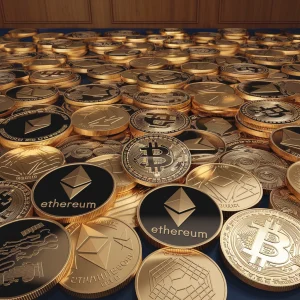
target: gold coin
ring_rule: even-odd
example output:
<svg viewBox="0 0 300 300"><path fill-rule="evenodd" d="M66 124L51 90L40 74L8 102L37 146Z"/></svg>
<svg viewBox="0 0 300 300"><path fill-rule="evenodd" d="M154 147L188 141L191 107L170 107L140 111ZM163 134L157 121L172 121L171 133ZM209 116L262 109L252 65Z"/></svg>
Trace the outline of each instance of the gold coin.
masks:
<svg viewBox="0 0 300 300"><path fill-rule="evenodd" d="M106 41L101 40L97 40L90 43L89 44L89 49L95 52L100 54L104 54L105 51L114 50L115 50L121 47L122 45L122 43L113 41L111 40L104 40Z"/></svg>
<svg viewBox="0 0 300 300"><path fill-rule="evenodd" d="M67 69L51 69L49 70L42 70L33 72L30 76L29 79L32 83L41 83L48 84L57 83L68 80L74 75L72 71Z"/></svg>
<svg viewBox="0 0 300 300"><path fill-rule="evenodd" d="M245 57L250 57L250 60L252 56L259 57L267 57L284 56L284 52L276 50L266 49L255 49L253 50L247 50L245 54L247 56Z"/></svg>
<svg viewBox="0 0 300 300"><path fill-rule="evenodd" d="M137 85L124 85L126 86L122 86L120 90L121 90L122 100L123 103L131 105L134 104L134 95L139 91Z"/></svg>
<svg viewBox="0 0 300 300"><path fill-rule="evenodd" d="M300 199L300 183L298 174L299 174L300 167L300 163L299 161L294 163L288 168L287 172L286 179L287 186L291 193L295 195L296 198Z"/></svg>
<svg viewBox="0 0 300 300"><path fill-rule="evenodd" d="M33 36L32 38L35 43L39 42L37 41L53 40L65 37L63 33L55 32L47 32L45 33L40 33Z"/></svg>
<svg viewBox="0 0 300 300"><path fill-rule="evenodd" d="M251 59L251 60L253 63L263 65L269 67L280 67L286 64L290 64L294 62L294 58L292 57L287 56L283 57L268 57L264 58L252 56ZM270 70L269 71L270 73Z"/></svg>
<svg viewBox="0 0 300 300"><path fill-rule="evenodd" d="M37 53L35 52L29 52L31 53L26 53L18 54L20 53L12 54L2 54L3 55L1 58L3 61L11 63L18 63L23 64L32 61L37 58ZM1 56L1 52L0 55Z"/></svg>
<svg viewBox="0 0 300 300"><path fill-rule="evenodd" d="M73 113L72 118L72 123L74 127L74 132L80 134L90 136L103 136L116 134L124 131L128 127L130 115L122 108L105 105L98 105L96 106L91 106L82 108Z"/></svg>
<svg viewBox="0 0 300 300"><path fill-rule="evenodd" d="M112 173L115 179L116 183L116 189L117 193L120 193L125 192L132 189L136 186L136 184L126 173L122 167L121 160L121 155L117 154L108 154L106 155L101 155L88 160L87 162L100 167L109 171Z"/></svg>
<svg viewBox="0 0 300 300"><path fill-rule="evenodd" d="M267 209L251 209L236 214L226 221L223 227L220 238L222 255L226 264L233 273L244 282L257 288L269 291L287 291L299 287L300 280L298 275L299 269L298 258L300 254L300 250L297 244L300 237L300 224L298 220L286 214L279 211Z"/></svg>
<svg viewBox="0 0 300 300"><path fill-rule="evenodd" d="M137 79L138 75L144 71L145 70L139 69L131 69L129 70L123 71L120 75L122 81L123 81L129 84L135 84L137 83Z"/></svg>
<svg viewBox="0 0 300 300"><path fill-rule="evenodd" d="M41 71L49 69L58 68L62 66L61 61L57 59L39 58L37 60L31 61L27 63L23 63L24 68L30 71L43 70Z"/></svg>
<svg viewBox="0 0 300 300"><path fill-rule="evenodd" d="M35 52L36 50L36 46L34 43L28 42L13 42L15 43L11 43L5 44L3 48L1 49L4 51L11 53Z"/></svg>
<svg viewBox="0 0 300 300"><path fill-rule="evenodd" d="M74 261L70 270L60 283L64 290L73 296L84 298L96 298L112 294L124 287L133 279L142 261L142 249L140 240L135 230L121 221L113 218L105 217L101 217L93 221L81 224L71 224L66 228L70 235L73 248ZM87 279L82 282L82 278Z"/></svg>
<svg viewBox="0 0 300 300"><path fill-rule="evenodd" d="M63 54L61 54L50 52L52 53L46 54L48 53L39 53L38 57L36 58L41 59L47 59L56 60L60 61L60 62L62 65L66 63L67 59L67 56Z"/></svg>
<svg viewBox="0 0 300 300"><path fill-rule="evenodd" d="M202 62L189 62L181 65L181 69L184 73L185 72L192 74L204 74L218 72L218 66L217 64Z"/></svg>
<svg viewBox="0 0 300 300"><path fill-rule="evenodd" d="M261 45L272 46L282 46L291 45L292 41L292 38L288 37L281 36L278 36L274 37L262 37L256 42Z"/></svg>
<svg viewBox="0 0 300 300"><path fill-rule="evenodd" d="M79 31L75 32L67 33L65 36L65 38L72 40L86 40L95 39L99 37L99 34L97 32L91 31Z"/></svg>
<svg viewBox="0 0 300 300"><path fill-rule="evenodd" d="M283 65L281 69L281 72L286 73L286 74L296 76L300 76L300 66L297 64L285 64L287 65Z"/></svg>
<svg viewBox="0 0 300 300"><path fill-rule="evenodd" d="M193 34L192 38L196 40L197 42L202 41L208 42L208 41L222 38L220 33L212 32L197 32Z"/></svg>
<svg viewBox="0 0 300 300"><path fill-rule="evenodd" d="M124 45L126 48L123 49L131 49L136 51L140 51L140 53L145 54L149 51L153 51L155 49L155 45L149 42L141 43L134 43L130 42L130 43L125 42ZM135 58L131 57L128 59L127 60L129 61ZM109 58L112 59L113 59L113 57Z"/></svg>
<svg viewBox="0 0 300 300"><path fill-rule="evenodd" d="M160 30L160 34L162 35L166 35L171 36L176 34L184 32L183 31L183 29L179 28L163 28L161 29Z"/></svg>
<svg viewBox="0 0 300 300"><path fill-rule="evenodd" d="M138 58L131 60L129 64L130 66L131 67L137 69L142 69L151 70L162 69L166 68L168 65L168 60L164 59L165 58L147 57L141 57L143 58Z"/></svg>
<svg viewBox="0 0 300 300"><path fill-rule="evenodd" d="M178 48L182 49L182 50L191 46L195 45L194 41L189 39L166 39L163 44L165 48L169 48L178 49Z"/></svg>
<svg viewBox="0 0 300 300"><path fill-rule="evenodd" d="M184 88L184 90L189 94L193 96L197 95L198 94L220 93L234 94L234 89L231 87L225 84L216 82L195 82L197 83L193 83L187 84Z"/></svg>
<svg viewBox="0 0 300 300"><path fill-rule="evenodd" d="M265 67L260 65L254 64L241 63L239 64L230 64L223 66L220 67L220 74L223 75L230 76L236 78L240 79L238 80L244 79L248 79L253 78L251 79L260 78L265 78L267 77L269 73L268 68Z"/></svg>
<svg viewBox="0 0 300 300"><path fill-rule="evenodd" d="M156 51L154 54L155 57L159 57L168 60L169 64L172 65L176 65L187 62L190 59L189 52L180 50L178 49L163 49L165 50Z"/></svg>
<svg viewBox="0 0 300 300"><path fill-rule="evenodd" d="M6 116L10 115L15 108L15 104L14 100L8 97L1 95L0 96L0 116L1 118Z"/></svg>
<svg viewBox="0 0 300 300"><path fill-rule="evenodd" d="M88 76L93 78L100 79L120 79L121 77L121 73L127 70L124 66L115 64L105 64L96 68L90 69L89 69L87 73Z"/></svg>
<svg viewBox="0 0 300 300"><path fill-rule="evenodd" d="M257 205L260 201L263 195L262 187L258 179L245 169L231 165L220 163L210 163L198 167L194 169L187 175L186 181L186 185L194 187L207 194L215 200L226 217L227 217L239 211L251 208Z"/></svg>
<svg viewBox="0 0 300 300"><path fill-rule="evenodd" d="M174 136L178 135L190 127L190 120L188 116L175 110L157 109L140 109L131 116L129 126L131 132L134 137L142 136L146 134L153 134L158 133L165 134L170 136Z"/></svg>
<svg viewBox="0 0 300 300"><path fill-rule="evenodd" d="M207 57L211 57L214 58L218 56L219 56L220 52L218 49L210 48L206 48L203 46L190 46L192 47L188 47L187 50L189 52L191 60L192 59L199 59Z"/></svg>
<svg viewBox="0 0 300 300"><path fill-rule="evenodd" d="M226 280L221 270L215 262L206 255L196 250L190 250L180 251L176 249L169 248L165 248L156 251L145 258L136 276L135 283L135 288L138 300L167 299L166 294L169 299L188 299L188 297L193 297L196 299L208 299L225 300L227 297L227 287Z"/></svg>
<svg viewBox="0 0 300 300"><path fill-rule="evenodd" d="M136 58L140 56L141 52L140 50L130 49L119 49L115 50L107 51L104 53L104 58L108 60L112 60L117 61L126 59L132 59Z"/></svg>
<svg viewBox="0 0 300 300"><path fill-rule="evenodd" d="M87 73L89 69L93 69L98 67L106 63L105 61L98 59L79 59L77 60L70 60L68 61L68 65L71 67L73 72L81 73L85 74Z"/></svg>
<svg viewBox="0 0 300 300"><path fill-rule="evenodd" d="M0 71L0 90L3 91L13 87L16 85L16 75L12 72L4 71Z"/></svg>
<svg viewBox="0 0 300 300"><path fill-rule="evenodd" d="M33 36L37 34L37 29L33 28L20 28L16 29L13 29L9 31L8 32L9 35L14 38L22 38L29 37Z"/></svg>

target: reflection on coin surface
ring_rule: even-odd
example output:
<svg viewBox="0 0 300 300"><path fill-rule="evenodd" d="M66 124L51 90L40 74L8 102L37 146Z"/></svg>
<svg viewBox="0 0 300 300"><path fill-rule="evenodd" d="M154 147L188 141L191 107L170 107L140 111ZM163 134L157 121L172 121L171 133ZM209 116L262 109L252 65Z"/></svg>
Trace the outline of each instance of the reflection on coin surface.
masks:
<svg viewBox="0 0 300 300"><path fill-rule="evenodd" d="M177 249L165 248L156 251L145 258L136 276L135 285L136 294L139 300L178 299L208 299L225 300L227 297L227 286L225 278L221 270L214 261L204 254L196 250L186 250L179 254Z"/></svg>
<svg viewBox="0 0 300 300"><path fill-rule="evenodd" d="M288 168L287 173L286 182L287 180L287 186L290 191L299 199L300 199L300 175L299 177L300 171L300 163L299 161L295 163L294 163Z"/></svg>
<svg viewBox="0 0 300 300"><path fill-rule="evenodd" d="M222 214L218 205L211 197L196 188L191 187L181 184L172 184L154 189L148 192L140 203L137 209L137 220L140 228L146 239L157 247L170 247L183 249L200 248L212 242L219 234L222 226L223 220Z"/></svg>
<svg viewBox="0 0 300 300"><path fill-rule="evenodd" d="M43 175L49 171L54 169L63 165L65 161L63 154L57 149L53 147L47 146L26 146L28 147L17 148L9 151L4 154L0 157L0 178L7 180L17 181L21 183L32 183L39 179Z"/></svg>
<svg viewBox="0 0 300 300"><path fill-rule="evenodd" d="M96 298L109 295L124 287L133 279L140 265L142 258L142 251L140 239L134 229L121 221L113 218L105 217L101 217L97 219L83 224L71 224L65 229L70 233L74 254L74 260L70 270L60 283L65 290L72 295L83 298Z"/></svg>
<svg viewBox="0 0 300 300"><path fill-rule="evenodd" d="M32 200L35 211L38 215L57 220L62 223L79 222L94 218L103 213L113 204L116 194L116 185L113 176L109 171L93 165L84 163L77 163L64 166L51 171L39 179L33 187L32 194ZM101 191L99 194L99 187L101 187Z"/></svg>
<svg viewBox="0 0 300 300"><path fill-rule="evenodd" d="M193 95L205 93L223 93L234 94L234 89L231 87L225 84L217 82L195 82L197 83L192 83L185 86L184 89L188 94Z"/></svg>
<svg viewBox="0 0 300 300"><path fill-rule="evenodd" d="M2 181L0 184L0 224L18 219L25 218L32 215L31 190L27 185L20 183L12 181Z"/></svg>
<svg viewBox="0 0 300 300"><path fill-rule="evenodd" d="M300 249L298 245L300 237L300 225L299 221L289 215L276 210L266 209L251 209L236 214L226 221L223 227L220 238L222 254L225 262L229 268L235 275L246 283L260 289L271 291L287 291L299 287L300 279L298 275L300 267L299 262Z"/></svg>
<svg viewBox="0 0 300 300"><path fill-rule="evenodd" d="M127 143L124 148L122 154L122 163L125 170L136 182L146 186L155 186L172 182L175 182L181 179L189 170L191 163L191 156L187 146L176 138L160 134L152 134L136 138Z"/></svg>
<svg viewBox="0 0 300 300"><path fill-rule="evenodd" d="M0 255L2 267L1 272L2 277L1 292L1 298L6 299L33 299L37 298L55 286L65 275L69 268L72 261L71 256L71 242L68 234L64 228L59 224L55 222L38 218L31 218L16 220L0 226L0 247L2 251Z"/></svg>

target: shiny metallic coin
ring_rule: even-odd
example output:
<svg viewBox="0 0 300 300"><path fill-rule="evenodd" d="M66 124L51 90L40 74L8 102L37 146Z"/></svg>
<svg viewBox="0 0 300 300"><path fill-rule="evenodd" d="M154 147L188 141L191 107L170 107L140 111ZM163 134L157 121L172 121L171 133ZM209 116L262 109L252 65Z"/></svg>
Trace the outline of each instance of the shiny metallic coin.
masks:
<svg viewBox="0 0 300 300"><path fill-rule="evenodd" d="M136 182L146 186L156 186L162 184L179 181L189 170L191 163L191 156L187 146L176 138L160 134L152 134L136 138L127 143L124 148L122 154L122 163L125 170Z"/></svg>
<svg viewBox="0 0 300 300"><path fill-rule="evenodd" d="M215 60L218 65L222 66L234 64L238 64L249 63L249 59L243 56L225 56L219 56L221 57L216 57L216 59Z"/></svg>
<svg viewBox="0 0 300 300"><path fill-rule="evenodd" d="M68 65L72 68L73 72L81 73L85 74L89 72L87 70L96 68L106 63L105 61L98 59L81 59L77 60L70 60L68 61Z"/></svg>
<svg viewBox="0 0 300 300"><path fill-rule="evenodd" d="M187 84L184 88L185 92L186 92L191 95L194 96L197 94L214 93L223 93L234 94L234 89L231 87L225 84L217 82L195 82L197 83L193 83Z"/></svg>
<svg viewBox="0 0 300 300"><path fill-rule="evenodd" d="M22 38L29 37L33 36L37 34L37 29L33 28L20 28L16 29L13 29L9 31L8 32L11 37L16 38Z"/></svg>
<svg viewBox="0 0 300 300"><path fill-rule="evenodd" d="M15 79L16 83L20 84L29 83L29 77L30 73L28 71L16 69L13 69L9 71L11 72L15 75Z"/></svg>
<svg viewBox="0 0 300 300"><path fill-rule="evenodd" d="M0 90L5 90L10 88L16 85L16 77L14 73L6 71L0 71Z"/></svg>
<svg viewBox="0 0 300 300"><path fill-rule="evenodd" d="M1 118L9 115L10 114L11 114L15 107L15 101L12 99L5 96L0 95L0 116Z"/></svg>
<svg viewBox="0 0 300 300"><path fill-rule="evenodd" d="M282 66L281 70L282 72L287 74L290 75L296 76L300 76L300 66L297 64L286 64Z"/></svg>
<svg viewBox="0 0 300 300"><path fill-rule="evenodd" d="M100 35L96 32L92 31L79 31L75 32L68 33L64 36L68 39L73 40L85 40L94 39L98 37Z"/></svg>
<svg viewBox="0 0 300 300"><path fill-rule="evenodd" d="M287 186L290 191L296 198L300 199L300 184L299 177L300 167L300 163L299 161L295 163L294 163L289 167L287 171L286 180Z"/></svg>
<svg viewBox="0 0 300 300"><path fill-rule="evenodd" d="M134 85L130 84L132 85L127 85L123 86L120 88L121 92L122 102L126 104L130 105L134 104L134 99L133 101L134 96L139 90L137 85Z"/></svg>
<svg viewBox="0 0 300 300"><path fill-rule="evenodd" d="M138 57L140 56L141 52L140 50L132 49L118 49L116 50L106 51L104 54L105 59L112 61L119 61L137 58Z"/></svg>
<svg viewBox="0 0 300 300"><path fill-rule="evenodd" d="M68 80L74 75L72 71L68 69L52 69L48 70L44 70L36 71L31 74L29 78L30 82L35 83L39 83L50 84L57 83Z"/></svg>
<svg viewBox="0 0 300 300"><path fill-rule="evenodd" d="M141 69L131 69L129 70L124 71L119 75L121 76L121 80L129 84L135 84L137 83L137 79L138 75L142 73L144 71Z"/></svg>
<svg viewBox="0 0 300 300"><path fill-rule="evenodd" d="M166 68L168 64L168 60L162 58L148 57L141 57L143 58L138 58L131 60L129 64L132 68L139 69L153 70Z"/></svg>
<svg viewBox="0 0 300 300"><path fill-rule="evenodd" d="M90 77L98 79L117 79L121 78L121 73L127 70L125 66L114 64L104 64L100 66L92 69L90 69L88 70L87 75Z"/></svg>
<svg viewBox="0 0 300 300"><path fill-rule="evenodd" d="M139 110L140 109L132 105L128 104L114 104L111 106L118 107L119 107L125 110L130 116L135 113L135 112Z"/></svg>
<svg viewBox="0 0 300 300"><path fill-rule="evenodd" d="M181 65L181 70L184 72L191 74L200 75L205 74L218 73L218 65L213 63L199 62L188 62Z"/></svg>
<svg viewBox="0 0 300 300"><path fill-rule="evenodd" d="M269 72L267 68L260 65L254 64L241 63L239 64L234 63L234 64L225 65L220 68L220 73L221 75L230 76L236 78L240 79L239 80L243 79L247 79L254 78L252 79L259 78L265 78L268 76Z"/></svg>

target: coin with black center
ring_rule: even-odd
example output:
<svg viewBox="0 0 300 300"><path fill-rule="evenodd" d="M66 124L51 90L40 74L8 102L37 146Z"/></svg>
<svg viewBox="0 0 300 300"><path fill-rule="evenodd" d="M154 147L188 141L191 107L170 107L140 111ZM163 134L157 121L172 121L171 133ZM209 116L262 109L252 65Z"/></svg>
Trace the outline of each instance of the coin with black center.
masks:
<svg viewBox="0 0 300 300"><path fill-rule="evenodd" d="M32 188L32 199L35 212L40 216L47 218L54 219L62 223L79 222L83 222L94 218L104 213L113 205L116 195L116 184L112 174L108 171L104 169L94 165L86 163L75 163L60 167L51 171L39 179Z"/></svg>

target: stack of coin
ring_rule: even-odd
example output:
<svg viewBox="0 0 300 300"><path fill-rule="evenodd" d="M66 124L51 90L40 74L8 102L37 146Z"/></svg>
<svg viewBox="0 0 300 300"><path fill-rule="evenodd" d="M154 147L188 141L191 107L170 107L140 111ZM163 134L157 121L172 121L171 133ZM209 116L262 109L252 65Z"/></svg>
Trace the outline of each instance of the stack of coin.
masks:
<svg viewBox="0 0 300 300"><path fill-rule="evenodd" d="M210 32L198 32L192 35L192 39L198 44L206 44L211 41L216 40L221 38L221 34L220 33Z"/></svg>
<svg viewBox="0 0 300 300"><path fill-rule="evenodd" d="M38 51L44 53L53 54L53 46L69 44L69 41L66 39L55 39L53 40L42 40L37 42L37 47ZM61 52L60 55L62 54Z"/></svg>
<svg viewBox="0 0 300 300"><path fill-rule="evenodd" d="M201 46L191 46L193 47L188 47L187 50L189 52L191 60L196 59L202 59L207 57L212 58L218 57L220 55L220 51L217 49L213 48L209 48Z"/></svg>
<svg viewBox="0 0 300 300"><path fill-rule="evenodd" d="M64 33L56 32L49 32L45 33L40 33L33 36L32 38L35 43L38 43L40 41L46 41L59 39L64 37Z"/></svg>
<svg viewBox="0 0 300 300"><path fill-rule="evenodd" d="M7 32L13 38L24 38L31 37L37 34L37 29L33 28L20 28L16 29L13 29Z"/></svg>
<svg viewBox="0 0 300 300"><path fill-rule="evenodd" d="M65 35L65 39L66 38L70 40L81 41L85 41L87 42L98 38L99 37L99 33L92 31L79 31L77 32L72 32Z"/></svg>
<svg viewBox="0 0 300 300"><path fill-rule="evenodd" d="M240 44L244 44L247 40L249 36L247 29L243 28L223 28L221 31L223 38L229 40L238 42Z"/></svg>
<svg viewBox="0 0 300 300"><path fill-rule="evenodd" d="M2 49L2 51L4 51L8 53L17 54L29 53L34 52L36 51L36 47L34 43L28 42L10 42L12 43L5 44Z"/></svg>

